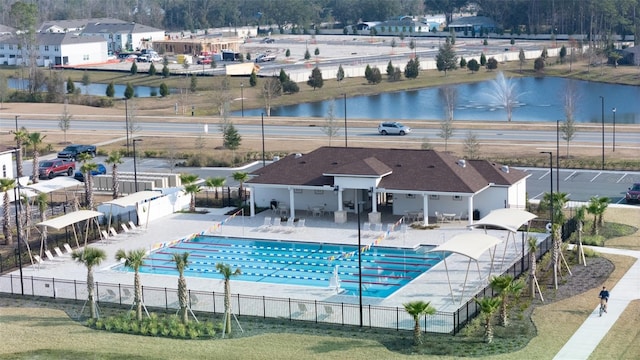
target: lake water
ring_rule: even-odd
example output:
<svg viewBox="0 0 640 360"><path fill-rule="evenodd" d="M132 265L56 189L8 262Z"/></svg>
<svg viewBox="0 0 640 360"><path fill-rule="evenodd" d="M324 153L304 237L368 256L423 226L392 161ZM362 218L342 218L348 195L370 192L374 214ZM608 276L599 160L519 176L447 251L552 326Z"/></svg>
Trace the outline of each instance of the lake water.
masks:
<svg viewBox="0 0 640 360"><path fill-rule="evenodd" d="M74 82L75 88L79 90L82 94L88 94L94 96L106 96L106 89L109 84L95 83L89 84L88 88L80 82ZM159 96L159 88L146 86L133 86L134 90L134 97L150 97L152 92L155 91L155 96ZM26 89L28 84L28 80L23 80L11 78L12 79L8 79L8 87L11 89ZM126 87L126 84L114 84L115 93L114 98L123 98ZM66 83L65 81L64 86L66 92ZM46 92L46 87L41 90Z"/></svg>
<svg viewBox="0 0 640 360"><path fill-rule="evenodd" d="M518 95L518 104L513 110L512 121L549 121L564 120L564 94L570 81L574 82L577 95L577 104L574 117L577 122L598 123L602 121L602 101L600 96L604 96L604 118L607 123L614 121L612 109L616 108L615 123L634 124L640 123L640 87L591 82L552 77L529 77L511 79ZM438 95L438 88L426 88L422 89L347 98L347 118L410 120L421 119L430 120L444 118L443 107ZM477 120L508 121L506 112L491 95L495 93L493 80L452 86L457 89L458 98L454 116L455 120ZM326 117L331 100L272 108L271 116L308 117ZM335 99L334 115L338 118L344 118L344 98ZM245 115L260 116L264 109L244 109Z"/></svg>

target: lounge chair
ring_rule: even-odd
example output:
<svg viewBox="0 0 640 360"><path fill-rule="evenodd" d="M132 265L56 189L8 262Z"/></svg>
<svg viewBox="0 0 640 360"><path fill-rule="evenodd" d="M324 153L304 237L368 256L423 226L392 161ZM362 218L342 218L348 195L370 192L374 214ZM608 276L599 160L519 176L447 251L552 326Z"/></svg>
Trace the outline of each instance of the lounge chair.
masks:
<svg viewBox="0 0 640 360"><path fill-rule="evenodd" d="M271 227L270 226L270 230L275 231L280 231L281 229L281 219L280 217L276 217L273 219L273 223Z"/></svg>
<svg viewBox="0 0 640 360"><path fill-rule="evenodd" d="M199 299L196 294L192 293L190 293L189 296L189 306L192 307L198 304L199 300Z"/></svg>
<svg viewBox="0 0 640 360"><path fill-rule="evenodd" d="M295 227L294 218L291 218L291 217L287 219L287 223L286 223L284 231L288 233L291 233L295 231Z"/></svg>
<svg viewBox="0 0 640 360"><path fill-rule="evenodd" d="M120 224L122 229L125 234L129 234L131 232L125 223L122 223Z"/></svg>
<svg viewBox="0 0 640 360"><path fill-rule="evenodd" d="M143 227L137 226L132 222L134 221L128 221L129 227L130 230L134 232L142 232L146 230Z"/></svg>
<svg viewBox="0 0 640 360"><path fill-rule="evenodd" d="M106 291L107 295L105 295L99 298L99 301L111 302L117 299L117 294L111 289L107 289Z"/></svg>
<svg viewBox="0 0 640 360"><path fill-rule="evenodd" d="M325 313L324 319L329 319L334 316L334 314L333 307L328 305L324 305Z"/></svg>
<svg viewBox="0 0 640 360"><path fill-rule="evenodd" d="M271 217L266 217L265 216L263 225L259 226L258 229L258 230L263 231L268 231L271 226Z"/></svg>
<svg viewBox="0 0 640 360"><path fill-rule="evenodd" d="M54 247L54 251L58 257L68 257L69 255L70 254L65 254L61 251L59 247Z"/></svg>
<svg viewBox="0 0 640 360"><path fill-rule="evenodd" d="M371 223L369 222L364 222L364 223L361 228L361 233L362 233L364 237L368 237L371 230Z"/></svg>
<svg viewBox="0 0 640 360"><path fill-rule="evenodd" d="M293 317L302 317L308 314L308 310L305 304L301 303L298 303L298 312L297 312L293 314L292 313Z"/></svg>
<svg viewBox="0 0 640 360"><path fill-rule="evenodd" d="M35 266L36 264L39 270L40 266L45 266L46 264L46 262L38 255L33 255L32 257L35 262Z"/></svg>
<svg viewBox="0 0 640 360"><path fill-rule="evenodd" d="M65 243L63 246L66 252L66 254L70 254L69 255L73 252L73 249L68 245L70 244Z"/></svg>
<svg viewBox="0 0 640 360"><path fill-rule="evenodd" d="M377 233L382 232L382 223L377 223L376 222L374 231Z"/></svg>
<svg viewBox="0 0 640 360"><path fill-rule="evenodd" d="M121 290L123 295L121 300L122 302L126 302L128 300L133 298L133 293L127 288L122 288Z"/></svg>
<svg viewBox="0 0 640 360"><path fill-rule="evenodd" d="M61 261L61 259L57 258L54 257L50 250L45 250L45 257L48 261L57 262Z"/></svg>
<svg viewBox="0 0 640 360"><path fill-rule="evenodd" d="M112 237L117 237L119 235L116 230L112 227L110 227L109 230L109 235Z"/></svg>
<svg viewBox="0 0 640 360"><path fill-rule="evenodd" d="M296 226L297 230L300 231L298 230L303 230L305 227L305 219L299 219L299 220Z"/></svg>

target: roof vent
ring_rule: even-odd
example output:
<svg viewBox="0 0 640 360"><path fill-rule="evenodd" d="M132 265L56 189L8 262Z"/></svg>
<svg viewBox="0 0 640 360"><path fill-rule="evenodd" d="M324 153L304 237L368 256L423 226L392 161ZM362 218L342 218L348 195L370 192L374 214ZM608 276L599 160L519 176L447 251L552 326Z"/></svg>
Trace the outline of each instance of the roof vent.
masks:
<svg viewBox="0 0 640 360"><path fill-rule="evenodd" d="M464 168L466 167L466 160L462 159L459 159L456 163L460 166Z"/></svg>
<svg viewBox="0 0 640 360"><path fill-rule="evenodd" d="M335 162L335 161L330 164L332 165L337 165L338 163L339 162Z"/></svg>
<svg viewBox="0 0 640 360"><path fill-rule="evenodd" d="M509 173L509 166L505 165L501 166L501 171L506 172L504 173Z"/></svg>
<svg viewBox="0 0 640 360"><path fill-rule="evenodd" d="M301 153L296 153L295 156L295 158L299 158L303 156L302 155Z"/></svg>

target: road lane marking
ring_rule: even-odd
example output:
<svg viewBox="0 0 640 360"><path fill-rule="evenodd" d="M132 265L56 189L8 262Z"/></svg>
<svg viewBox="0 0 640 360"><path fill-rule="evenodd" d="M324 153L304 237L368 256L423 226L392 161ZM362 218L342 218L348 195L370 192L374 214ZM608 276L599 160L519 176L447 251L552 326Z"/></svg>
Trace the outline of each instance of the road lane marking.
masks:
<svg viewBox="0 0 640 360"><path fill-rule="evenodd" d="M590 182L594 182L595 179L603 173L601 172L600 172L594 176L590 181Z"/></svg>
<svg viewBox="0 0 640 360"><path fill-rule="evenodd" d="M578 171L573 171L570 175L565 178L564 181L567 181L574 176L577 172Z"/></svg>
<svg viewBox="0 0 640 360"><path fill-rule="evenodd" d="M616 183L620 183L620 181L621 181L629 174L627 173L626 173L616 181Z"/></svg>

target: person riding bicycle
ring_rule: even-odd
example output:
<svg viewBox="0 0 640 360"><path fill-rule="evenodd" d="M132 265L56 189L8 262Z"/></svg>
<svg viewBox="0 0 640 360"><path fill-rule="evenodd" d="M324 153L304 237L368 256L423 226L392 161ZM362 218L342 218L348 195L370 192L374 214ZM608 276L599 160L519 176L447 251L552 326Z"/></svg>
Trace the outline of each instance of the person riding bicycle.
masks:
<svg viewBox="0 0 640 360"><path fill-rule="evenodd" d="M608 289L607 291L606 286L603 286L603 287L599 294L599 298L601 299L601 305L604 306L604 310L605 314L607 312L607 308L608 300L610 295Z"/></svg>

